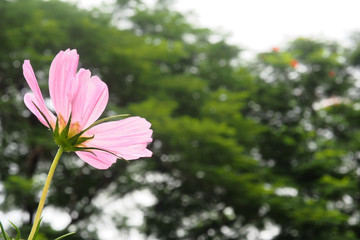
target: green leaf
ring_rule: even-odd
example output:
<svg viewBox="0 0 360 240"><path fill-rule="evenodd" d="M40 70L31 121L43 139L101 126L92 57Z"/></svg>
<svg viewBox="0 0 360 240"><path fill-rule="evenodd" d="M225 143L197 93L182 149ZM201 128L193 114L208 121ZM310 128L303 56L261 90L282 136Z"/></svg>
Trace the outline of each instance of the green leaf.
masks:
<svg viewBox="0 0 360 240"><path fill-rule="evenodd" d="M20 240L21 233L19 228L14 224L10 221L9 220L10 223L15 229L17 233L16 238L15 236L15 240Z"/></svg>
<svg viewBox="0 0 360 240"><path fill-rule="evenodd" d="M1 227L2 237L6 240L12 240L10 238L5 231L1 222L0 223L0 229Z"/></svg>
<svg viewBox="0 0 360 240"><path fill-rule="evenodd" d="M42 217L38 223L36 230L36 231L32 240L36 240L39 230L42 219Z"/></svg>
<svg viewBox="0 0 360 240"><path fill-rule="evenodd" d="M54 240L59 240L71 235L75 234L75 232L70 232L72 233L68 233L57 238Z"/></svg>

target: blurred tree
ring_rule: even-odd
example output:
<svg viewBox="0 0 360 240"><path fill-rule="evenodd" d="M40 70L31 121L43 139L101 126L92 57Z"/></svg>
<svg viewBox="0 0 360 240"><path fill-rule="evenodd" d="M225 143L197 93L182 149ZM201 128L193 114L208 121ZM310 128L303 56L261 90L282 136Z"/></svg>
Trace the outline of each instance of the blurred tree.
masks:
<svg viewBox="0 0 360 240"><path fill-rule="evenodd" d="M154 126L153 158L126 163L120 161L108 170L100 171L87 166L73 154L64 155L57 168L47 205L68 214L69 225L61 231L54 231L45 217L41 230L43 239L53 239L69 230L78 234L67 239L99 239L98 219L104 214L103 207L96 202L100 196L119 199L142 189L150 190L156 199L154 204L142 209L145 220L141 230L146 236L161 239L247 239L249 232L258 232L268 228L280 231L273 239L358 239L360 235L359 223L358 152L360 131L357 122L359 118L359 97L354 78L359 66L359 44L352 51L346 50L337 44L306 39L296 39L286 48L259 54L258 59L251 63L243 63L239 57L241 50L236 46L228 44L225 37L195 26L184 15L171 9L171 1L160 0L151 7L139 0L118 0L112 11L82 10L71 4L58 1L14 0L0 2L0 160L0 180L3 185L1 211L21 210L23 214L23 233L27 232L36 208L43 177L48 170L56 149L49 133L25 108L21 98L27 86L22 75L21 65L24 59L30 59L44 93L47 88L48 67L55 54L61 49L76 48L81 56L81 67L89 68L109 85L111 104L104 115L126 112L146 117ZM131 226L131 222L118 211L113 211L114 222L122 233Z"/></svg>
<svg viewBox="0 0 360 240"><path fill-rule="evenodd" d="M252 77L246 70L235 72L229 61L238 55L238 49L222 40L218 42L208 41L212 34L209 30L196 28L187 22L183 15L166 9L166 1L161 1L154 9L138 10L129 0L118 6L137 9L131 19L134 27L130 30L119 30L111 24L112 16L98 11L86 11L77 9L74 5L56 1L1 1L2 45L1 53L2 59L1 82L4 93L1 99L1 155L4 159L0 176L5 184L3 210L23 208L27 221L23 228L25 232L31 221L36 207L36 197L43 183L37 179L47 171L56 146L49 141L49 134L24 107L21 97L26 85L20 69L23 59L31 59L42 87L46 89L49 62L59 50L69 47L78 49L81 56L81 66L93 67L92 71L100 75L109 86L112 105L108 110L120 112L129 111L148 117L154 124L157 157L128 164L120 163L106 171L96 171L72 156L64 157L56 172L47 204L68 213L71 220L68 227L80 233L73 238L97 239L95 224L92 220L101 210L93 202L106 189L107 194L120 197L142 188L153 188L155 183L146 181L142 178L159 174L170 177L172 168L182 174L172 180L193 188L194 181L205 186L209 182L200 180L205 177L211 180L206 192L197 194L203 195L200 199L195 199L191 188L187 189L190 201L188 210L193 214L212 210L219 203L216 199L204 208L193 208L201 205L201 200L221 190L223 182L215 183L210 177L219 175L234 163L241 165L248 172L257 165L246 154L243 145L251 145L258 128L252 121L245 118L239 113L249 95L244 89L238 94L234 91L240 89L240 84L231 81L242 74L249 83ZM44 237L53 238L55 232L50 228L43 228ZM166 156L179 158L179 163L169 164L164 160ZM223 108L230 99L236 103L229 109ZM196 235L203 235L207 225L196 230ZM151 31L153 25L158 25L165 31ZM207 163L200 160L208 157L208 170L201 168ZM225 115L229 118L229 123L223 122ZM159 190L153 194L167 194ZM222 153L230 160L222 159ZM188 165L186 159L194 159ZM228 69L219 74L221 68ZM222 56L219 63L216 56ZM151 234L162 236L155 231ZM172 140L176 134L178 141ZM188 212L178 212L182 216ZM169 229L173 235L175 229ZM238 177L235 173L233 181ZM247 127L246 131L239 130Z"/></svg>
<svg viewBox="0 0 360 240"><path fill-rule="evenodd" d="M349 144L356 139L352 137L345 139L342 132L346 130L357 132L357 126L353 124L352 129L348 129L349 117L353 119L354 105L351 99L351 93L354 89L354 79L350 74L349 68L344 49L334 43L329 43L300 38L289 44L289 48L284 51L260 54L256 67L258 74L257 84L258 88L253 100L249 104L247 111L260 122L266 125L267 129L260 134L257 138L259 158L268 172L266 183L273 192L266 201L267 211L264 216L280 227L281 232L273 239L357 239L359 233L357 228L358 218L358 208L357 201L358 195L357 164L354 157L357 151L358 146ZM293 58L298 62L297 66L290 65ZM343 129L340 133L337 128Z"/></svg>

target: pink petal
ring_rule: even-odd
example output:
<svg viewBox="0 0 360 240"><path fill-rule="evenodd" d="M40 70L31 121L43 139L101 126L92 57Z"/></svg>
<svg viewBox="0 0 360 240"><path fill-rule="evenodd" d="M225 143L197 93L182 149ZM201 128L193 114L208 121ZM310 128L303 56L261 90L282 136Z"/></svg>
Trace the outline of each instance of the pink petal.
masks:
<svg viewBox="0 0 360 240"><path fill-rule="evenodd" d="M100 117L104 110L108 102L109 94L107 86L101 79L96 76L91 77L91 74L89 70L81 69L77 74L72 87L74 91L73 97L71 101L72 107L72 122L79 122L80 126L80 130L86 128L96 121Z"/></svg>
<svg viewBox="0 0 360 240"><path fill-rule="evenodd" d="M109 168L112 164L116 162L117 158L113 155L109 153L103 151L93 150L93 153L78 151L75 152L82 160L94 167L98 169L105 169Z"/></svg>
<svg viewBox="0 0 360 240"><path fill-rule="evenodd" d="M83 144L87 147L94 147L107 150L127 160L133 160L142 157L152 157L152 152L146 148L148 143L152 141L151 134L152 136L152 130L150 128L151 124L143 118L137 117L132 117L123 120L103 123L92 128L85 133L88 135L94 135L93 139ZM112 159L109 155L107 159ZM92 156L93 161L96 159ZM116 159L115 155L113 159ZM104 161L104 159L98 159Z"/></svg>
<svg viewBox="0 0 360 240"><path fill-rule="evenodd" d="M28 93L24 96L24 101L29 110L36 115L40 122L42 122L45 126L49 127L45 120L40 113L36 108L34 104L38 107L48 120L50 124L54 124L56 119L54 115L46 106L35 75L29 60L25 60L23 66L23 73L25 78L27 82L34 94L32 95Z"/></svg>
<svg viewBox="0 0 360 240"><path fill-rule="evenodd" d="M74 81L79 60L79 56L76 50L71 50L67 49L69 50L59 52L54 59L51 65L49 75L49 86L50 96L54 105L57 115L61 114L66 121L70 117L71 108L70 99L72 98L71 93L72 80Z"/></svg>
<svg viewBox="0 0 360 240"><path fill-rule="evenodd" d="M45 120L42 115L35 106L34 103L40 109L41 104L38 102L34 95L30 93L26 93L24 97L24 102L28 109L37 117L39 121L47 127L50 128ZM46 116L45 112L42 110L41 110L44 115L45 115L51 126L52 127L54 127L55 123L55 117L45 106L42 108L46 108L48 112L49 116ZM49 115L51 114L52 116Z"/></svg>

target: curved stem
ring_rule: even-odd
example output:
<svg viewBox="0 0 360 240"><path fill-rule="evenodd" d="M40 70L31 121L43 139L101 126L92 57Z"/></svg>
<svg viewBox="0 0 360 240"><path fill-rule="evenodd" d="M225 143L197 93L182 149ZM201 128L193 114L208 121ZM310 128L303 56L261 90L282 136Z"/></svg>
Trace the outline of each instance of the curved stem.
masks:
<svg viewBox="0 0 360 240"><path fill-rule="evenodd" d="M64 148L60 147L53 161L48 174L42 193L38 207L34 221L28 240L33 240L35 233L41 219L41 216L44 206L47 195L48 190L57 165L61 155L62 155L63 151L63 149Z"/></svg>

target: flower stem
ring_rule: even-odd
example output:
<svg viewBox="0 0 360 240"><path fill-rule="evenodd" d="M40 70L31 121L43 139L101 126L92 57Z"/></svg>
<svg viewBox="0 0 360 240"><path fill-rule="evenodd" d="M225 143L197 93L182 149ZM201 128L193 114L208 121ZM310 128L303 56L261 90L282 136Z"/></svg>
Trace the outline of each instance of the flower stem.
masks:
<svg viewBox="0 0 360 240"><path fill-rule="evenodd" d="M60 147L53 161L48 174L42 193L38 207L35 218L33 224L28 240L33 240L33 238L36 232L38 226L41 219L41 216L44 206L47 195L48 190L57 165L61 155L62 155L63 151L63 149L64 148Z"/></svg>

